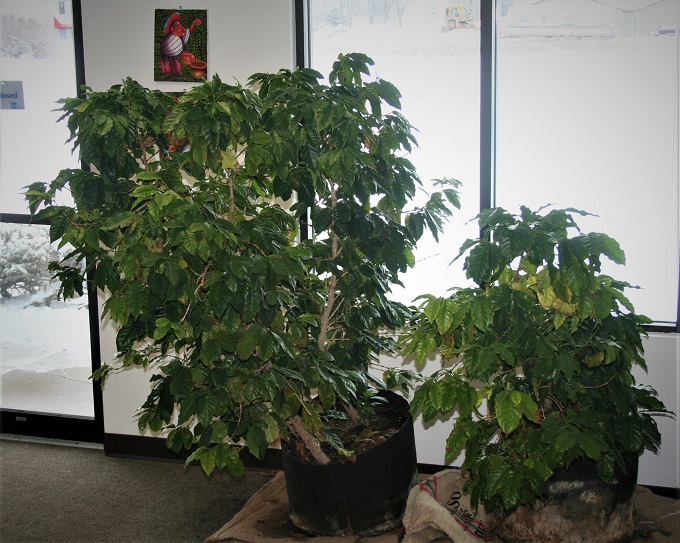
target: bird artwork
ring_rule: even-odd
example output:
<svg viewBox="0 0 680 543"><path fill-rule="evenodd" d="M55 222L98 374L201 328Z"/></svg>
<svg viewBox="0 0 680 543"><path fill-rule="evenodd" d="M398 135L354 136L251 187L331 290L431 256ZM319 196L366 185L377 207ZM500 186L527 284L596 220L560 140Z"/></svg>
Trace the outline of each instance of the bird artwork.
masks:
<svg viewBox="0 0 680 543"><path fill-rule="evenodd" d="M156 48L154 72L154 81L199 81L206 78L207 68L207 10L183 10L157 9L155 29Z"/></svg>

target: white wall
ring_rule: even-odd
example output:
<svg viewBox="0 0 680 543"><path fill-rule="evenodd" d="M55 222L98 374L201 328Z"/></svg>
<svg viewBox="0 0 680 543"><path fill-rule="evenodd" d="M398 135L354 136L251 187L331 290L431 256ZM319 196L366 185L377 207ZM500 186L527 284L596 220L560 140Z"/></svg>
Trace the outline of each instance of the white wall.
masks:
<svg viewBox="0 0 680 543"><path fill-rule="evenodd" d="M216 72L225 83L233 83L233 77L245 84L248 77L257 72L277 71L281 68L292 68L294 56L293 0L187 0L178 4L184 9L207 9L208 27L208 79ZM180 91L193 84L187 83L153 82L154 26L154 10L176 7L171 3L128 0L82 0L86 84L96 91L105 90L129 76L148 88L156 88L166 91Z"/></svg>
<svg viewBox="0 0 680 543"><path fill-rule="evenodd" d="M245 84L249 76L258 72L275 72L282 68L292 68L294 64L294 13L292 0L186 0L180 4L183 9L207 9L208 39L208 79L216 72L224 82L232 84L236 80ZM153 81L154 25L155 9L175 7L162 2L140 2L136 0L82 0L82 10L86 84L96 91L102 91L130 76L145 87L172 92L187 89L195 83L157 82ZM139 435L134 417L135 411L145 400L148 393L150 372L145 373L136 368L111 376L103 388L105 433ZM109 322L105 321L101 328L101 362L111 362L115 355L115 334Z"/></svg>
<svg viewBox="0 0 680 543"><path fill-rule="evenodd" d="M643 455L640 462L639 481L643 484L656 486L680 488L680 417L680 358L680 335L652 333L645 345L645 357L649 372L638 371L634 374L637 382L653 386L668 409L677 414L675 418L661 417L656 420L662 436L662 445L658 456L648 452Z"/></svg>
<svg viewBox="0 0 680 543"><path fill-rule="evenodd" d="M294 49L293 0L205 0L197 1L189 0L181 4L184 9L207 9L209 34L208 49L209 77L217 72L225 83L236 79L244 83L251 74L262 71L270 72L293 67ZM147 87L171 91L181 90L192 84L153 82L153 33L154 9L168 6L134 0L82 0L86 83L95 90L104 90L129 76ZM107 381L104 391L104 421L106 433L139 435L134 417L135 410L143 403L149 390L149 374L133 368L113 376ZM646 347L649 375L639 375L639 381L654 386L669 409L680 414L680 337L676 334L651 334ZM666 418L659 420L663 443L660 455L644 454L640 468L640 483L668 487L680 487L680 421ZM443 464L445 438L450 425L444 421L426 427L420 419L416 424L419 463ZM113 330L108 322L103 322L101 332L101 354L103 362L111 361L115 354L115 342Z"/></svg>

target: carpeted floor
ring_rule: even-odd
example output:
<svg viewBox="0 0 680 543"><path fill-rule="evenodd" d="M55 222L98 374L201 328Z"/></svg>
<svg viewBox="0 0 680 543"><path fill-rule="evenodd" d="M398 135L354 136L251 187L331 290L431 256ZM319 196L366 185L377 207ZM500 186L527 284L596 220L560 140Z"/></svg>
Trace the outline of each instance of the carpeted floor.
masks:
<svg viewBox="0 0 680 543"><path fill-rule="evenodd" d="M178 543L203 541L232 518L252 495L272 478L273 473L249 471L241 478L215 472L209 479L198 466L185 467L180 463L107 457L101 448L78 447L61 444L0 439L0 542L7 543L61 542L80 543Z"/></svg>

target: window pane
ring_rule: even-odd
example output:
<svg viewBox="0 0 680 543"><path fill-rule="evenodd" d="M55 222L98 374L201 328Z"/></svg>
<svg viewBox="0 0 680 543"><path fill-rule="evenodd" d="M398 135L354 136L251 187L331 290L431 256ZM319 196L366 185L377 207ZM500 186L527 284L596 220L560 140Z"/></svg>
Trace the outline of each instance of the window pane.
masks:
<svg viewBox="0 0 680 543"><path fill-rule="evenodd" d="M49 242L49 226L0 223L0 359L0 408L6 409L94 417L92 395L89 321L87 295L66 301L57 299L59 283L51 279L52 274L47 268L48 261L57 259L60 252L64 254L68 247L59 250Z"/></svg>
<svg viewBox="0 0 680 543"><path fill-rule="evenodd" d="M49 280L48 261L56 257L58 251L49 243L48 226L0 223L0 388L0 408L89 417L94 417L93 385L88 378L92 371L88 306L85 297L66 302L56 299L58 286ZM66 144L69 134L65 122L56 123L60 113L53 111L59 99L77 95L72 3L40 0L0 0L0 48L1 80L22 82L24 96L24 109L0 109L0 213L28 218L29 211L22 193L31 182L51 182L62 168L78 168L79 162L71 153L72 144ZM61 196L60 203L69 203L67 197Z"/></svg>
<svg viewBox="0 0 680 543"><path fill-rule="evenodd" d="M72 145L65 143L69 135L65 122L56 123L60 115L53 110L58 107L57 99L76 96L75 58L71 9L71 2L62 2L69 8L60 13L59 2L0 0L0 61L2 65L1 79L5 81L21 81L23 85L25 109L0 109L0 213L29 213L22 193L25 186L36 181L50 182L61 169L78 167L78 160L70 152Z"/></svg>
<svg viewBox="0 0 680 543"><path fill-rule="evenodd" d="M637 310L660 323L676 323L678 294L678 1L674 0L637 4L633 2L548 1L532 4L516 1L499 3L497 74L497 155L496 204L514 210L521 204L535 209L550 202L560 207L574 207L599 215L579 221L586 231L602 231L617 239L628 256L626 268L610 264L605 271L642 288L628 293Z"/></svg>
<svg viewBox="0 0 680 543"><path fill-rule="evenodd" d="M311 41L312 67L326 75L339 53L362 52L375 60L374 74L395 84L402 94L402 112L415 128L419 146L410 157L426 187L431 187L430 180L446 177L459 179L463 184L461 199L464 211L456 213L438 244L426 237L418 245L416 266L402 277L406 288L395 291L395 297L406 304L423 291L442 294L451 286L463 284L465 279L459 262L449 267L463 241L476 234L475 224L465 224L479 212L479 98L480 60L479 0L457 3L464 6L460 13L446 15L450 3L439 1L315 0L311 2Z"/></svg>

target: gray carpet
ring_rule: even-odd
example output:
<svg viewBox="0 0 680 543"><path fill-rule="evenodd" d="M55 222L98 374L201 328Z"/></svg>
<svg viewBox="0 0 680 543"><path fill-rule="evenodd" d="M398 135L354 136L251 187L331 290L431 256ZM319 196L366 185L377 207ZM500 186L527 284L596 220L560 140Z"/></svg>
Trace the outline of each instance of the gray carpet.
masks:
<svg viewBox="0 0 680 543"><path fill-rule="evenodd" d="M0 439L0 542L7 543L61 542L78 543L177 543L203 541L231 519L260 487L271 479L272 473L248 471L242 479L217 471L208 479L198 466L186 467L181 463L106 457L103 450L54 444Z"/></svg>

